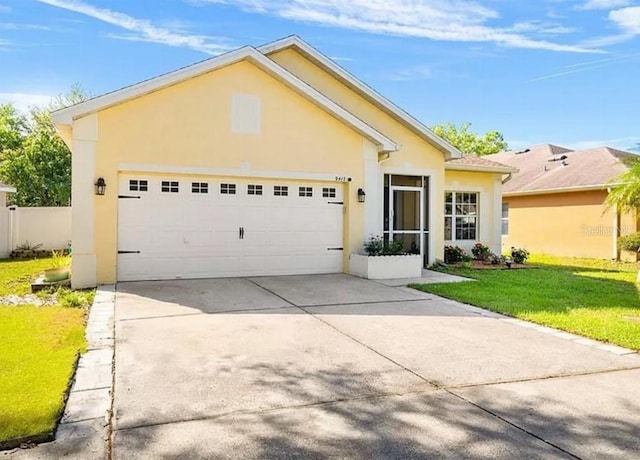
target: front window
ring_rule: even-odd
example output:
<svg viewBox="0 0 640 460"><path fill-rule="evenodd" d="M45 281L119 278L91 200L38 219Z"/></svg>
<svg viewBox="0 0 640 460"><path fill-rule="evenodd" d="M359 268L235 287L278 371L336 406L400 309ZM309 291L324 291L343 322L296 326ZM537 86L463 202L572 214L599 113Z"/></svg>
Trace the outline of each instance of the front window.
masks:
<svg viewBox="0 0 640 460"><path fill-rule="evenodd" d="M502 235L506 237L509 233L509 204L507 203L502 203Z"/></svg>
<svg viewBox="0 0 640 460"><path fill-rule="evenodd" d="M478 240L478 231L477 227L478 221L478 210L479 194L475 192L445 192L445 240L449 241Z"/></svg>

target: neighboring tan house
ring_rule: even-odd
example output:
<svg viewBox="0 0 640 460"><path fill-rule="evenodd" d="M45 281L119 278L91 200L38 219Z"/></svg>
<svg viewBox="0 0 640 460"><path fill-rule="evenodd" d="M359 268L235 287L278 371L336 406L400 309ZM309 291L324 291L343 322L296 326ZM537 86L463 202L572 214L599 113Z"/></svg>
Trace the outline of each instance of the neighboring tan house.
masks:
<svg viewBox="0 0 640 460"><path fill-rule="evenodd" d="M576 151L553 145L542 145L519 151L505 152L484 157L518 168L518 172L505 182L503 192L503 251L513 246L523 247L531 252L562 256L616 259L620 256L617 250L617 237L639 231L636 213L621 214L607 207L605 202L611 182L628 168L623 161L639 156L607 147Z"/></svg>
<svg viewBox="0 0 640 460"><path fill-rule="evenodd" d="M348 272L350 253L361 252L364 240L372 234L403 240L406 250L422 254L426 265L442 257L445 242L469 246L479 240L499 251L501 241L500 230L502 177L515 169L491 161L465 157L418 121L297 37L289 37L258 48L248 46L55 112L56 127L73 152L73 286L80 287L130 280L329 273ZM98 194L96 182L107 184L102 197Z"/></svg>
<svg viewBox="0 0 640 460"><path fill-rule="evenodd" d="M6 194L9 193L15 193L16 189L15 188L0 182L0 208L2 208L6 207Z"/></svg>

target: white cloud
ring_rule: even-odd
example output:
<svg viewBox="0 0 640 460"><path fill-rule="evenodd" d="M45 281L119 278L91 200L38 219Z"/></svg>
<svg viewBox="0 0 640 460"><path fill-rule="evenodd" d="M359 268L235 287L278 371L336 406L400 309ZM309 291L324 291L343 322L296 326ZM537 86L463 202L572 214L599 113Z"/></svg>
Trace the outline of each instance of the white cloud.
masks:
<svg viewBox="0 0 640 460"><path fill-rule="evenodd" d="M496 27L487 24L500 18L500 14L496 11L469 0L307 0L188 0L191 4L200 5L207 3L232 5L251 13L265 14L287 19L380 34L417 37L441 41L476 42L490 42L507 47L551 50L552 51L585 53L598 51L581 46L557 43L530 37L539 31L540 27L532 34L527 31L517 31L512 28ZM553 34L564 33L568 31L556 28Z"/></svg>
<svg viewBox="0 0 640 460"><path fill-rule="evenodd" d="M529 83L556 78L577 73L585 72L605 67L621 62L628 61L640 57L640 54L621 56L611 58L585 62L565 66L560 68L558 72L545 75L528 80L522 83Z"/></svg>
<svg viewBox="0 0 640 460"><path fill-rule="evenodd" d="M52 29L49 27L35 24L17 23L10 23L0 23L0 30L42 30L44 31Z"/></svg>
<svg viewBox="0 0 640 460"><path fill-rule="evenodd" d="M202 35L190 34L180 30L173 30L167 27L156 26L146 19L135 18L126 14L103 8L96 7L79 0L36 0L42 3L88 16L131 32L132 33L118 38L132 39L163 44L176 47L187 47L211 55L219 54L231 48L224 38L210 37Z"/></svg>
<svg viewBox="0 0 640 460"><path fill-rule="evenodd" d="M608 18L612 21L626 33L633 35L640 35L640 6L633 7L629 7L611 11Z"/></svg>
<svg viewBox="0 0 640 460"><path fill-rule="evenodd" d="M402 69L395 71L383 76L384 79L394 81L412 81L430 79L433 75L433 70L428 66L418 66L412 68Z"/></svg>
<svg viewBox="0 0 640 460"><path fill-rule="evenodd" d="M19 110L26 113L31 107L36 106L40 107L47 106L54 98L54 96L41 94L27 93L0 93L0 104L11 103Z"/></svg>
<svg viewBox="0 0 640 460"><path fill-rule="evenodd" d="M634 147L634 145L640 143L640 136L629 136L629 137L594 140L579 141L571 143L562 143L561 145L567 148L575 150L584 150L592 148L605 146L622 150L628 150Z"/></svg>
<svg viewBox="0 0 640 460"><path fill-rule="evenodd" d="M621 7L626 6L630 4L630 0L588 0L585 4L578 7L578 9L587 10L608 10Z"/></svg>

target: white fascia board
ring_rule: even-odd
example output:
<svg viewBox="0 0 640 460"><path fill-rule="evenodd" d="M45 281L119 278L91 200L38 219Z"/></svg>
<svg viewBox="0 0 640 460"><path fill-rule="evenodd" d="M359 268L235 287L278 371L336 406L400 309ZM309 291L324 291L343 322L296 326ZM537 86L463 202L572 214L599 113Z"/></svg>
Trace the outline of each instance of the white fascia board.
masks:
<svg viewBox="0 0 640 460"><path fill-rule="evenodd" d="M519 170L515 168L507 166L501 167L493 166L471 165L449 164L445 164L445 169L448 170L466 171L475 172L489 172L505 174L512 173L517 173Z"/></svg>
<svg viewBox="0 0 640 460"><path fill-rule="evenodd" d="M54 123L62 125L71 125L73 120L118 104L167 87L221 67L227 66L244 59L251 48L247 46L200 62L123 88L53 112L52 116Z"/></svg>
<svg viewBox="0 0 640 460"><path fill-rule="evenodd" d="M560 188L548 189L535 190L515 192L507 192L503 193L503 197L510 197L525 196L536 195L553 194L574 192L593 191L607 191L607 185L591 185L589 186L565 187Z"/></svg>
<svg viewBox="0 0 640 460"><path fill-rule="evenodd" d="M17 189L13 187L2 185L0 185L0 192L12 193L16 193L17 191Z"/></svg>
<svg viewBox="0 0 640 460"><path fill-rule="evenodd" d="M150 93L215 70L244 60L248 60L304 97L329 113L377 145L379 152L391 152L400 149L396 143L319 92L255 49L247 46L211 59L178 70L95 98L52 113L54 122L58 125L71 125L74 120L137 97Z"/></svg>
<svg viewBox="0 0 640 460"><path fill-rule="evenodd" d="M266 55L282 50L293 47L297 48L325 69L364 97L380 107L391 116L402 123L414 132L435 146L444 153L446 159L462 158L463 154L452 145L437 135L425 125L350 73L297 36L290 36L272 43L258 47L258 51Z"/></svg>

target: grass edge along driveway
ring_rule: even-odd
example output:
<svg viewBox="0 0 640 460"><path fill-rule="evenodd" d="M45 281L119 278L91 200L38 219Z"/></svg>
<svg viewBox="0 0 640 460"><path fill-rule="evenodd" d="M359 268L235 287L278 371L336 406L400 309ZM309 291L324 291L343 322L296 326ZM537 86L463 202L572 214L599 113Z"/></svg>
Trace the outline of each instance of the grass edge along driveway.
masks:
<svg viewBox="0 0 640 460"><path fill-rule="evenodd" d="M38 435L51 432L63 408L62 404L74 367L77 354L85 351L85 309L57 306L37 307L32 305L16 306L0 305L0 393L0 442L15 438ZM26 261L0 261L0 296L11 294L23 295L28 292L30 282L50 263L47 259ZM92 295L83 293L83 299L91 300Z"/></svg>
<svg viewBox="0 0 640 460"><path fill-rule="evenodd" d="M563 258L535 255L526 263L539 267L519 270L478 270L458 268L448 268L441 271L475 279L475 282L421 285L411 285L417 289L507 315L635 350L640 350L640 300L636 278L637 264L619 263L590 259Z"/></svg>

